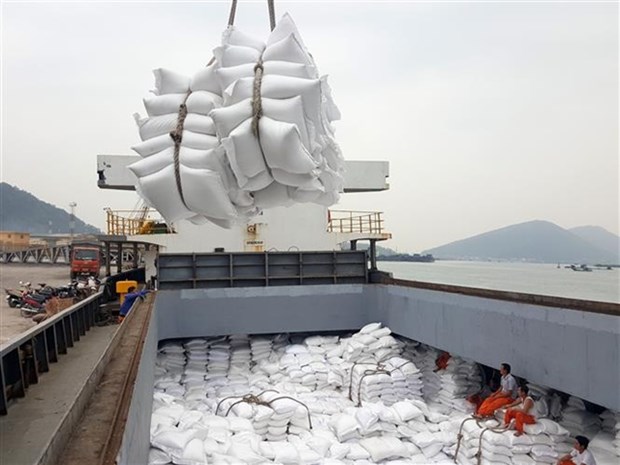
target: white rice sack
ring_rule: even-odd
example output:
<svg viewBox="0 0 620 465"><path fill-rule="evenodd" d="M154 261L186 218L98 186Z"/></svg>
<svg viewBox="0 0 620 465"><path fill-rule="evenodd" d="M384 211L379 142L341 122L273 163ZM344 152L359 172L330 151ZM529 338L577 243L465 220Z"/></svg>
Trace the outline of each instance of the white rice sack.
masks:
<svg viewBox="0 0 620 465"><path fill-rule="evenodd" d="M291 200L286 186L275 182L272 182L268 187L253 192L253 196L255 201L255 205L260 208L270 208L278 206L285 206L292 205L292 200ZM273 179L267 172L268 179ZM255 178L257 178L264 175L262 173Z"/></svg>
<svg viewBox="0 0 620 465"><path fill-rule="evenodd" d="M371 409L362 407L356 410L355 417L359 425L359 429L363 432L368 430L379 421L379 417L377 413L373 412Z"/></svg>
<svg viewBox="0 0 620 465"><path fill-rule="evenodd" d="M440 443L435 443L433 444L429 444L428 446L424 447L420 447L421 451L422 451L423 455L429 459L433 458L440 453L444 445Z"/></svg>
<svg viewBox="0 0 620 465"><path fill-rule="evenodd" d="M306 441L306 443L310 448L316 452L322 457L326 457L334 441L329 439L325 437L317 436L315 435Z"/></svg>
<svg viewBox="0 0 620 465"><path fill-rule="evenodd" d="M392 408L396 413L402 422L407 422L415 418L419 418L423 417L422 411L416 406L412 403L407 401L401 401L392 405Z"/></svg>
<svg viewBox="0 0 620 465"><path fill-rule="evenodd" d="M184 128L189 131L204 134L215 136L215 125L212 118L208 116L197 114L191 113L187 115L187 116L184 122Z"/></svg>
<svg viewBox="0 0 620 465"><path fill-rule="evenodd" d="M557 460L558 456L557 452L551 447L544 445L535 444L532 448L531 454L535 459L539 460L543 460L547 463L550 459L554 459L551 461Z"/></svg>
<svg viewBox="0 0 620 465"><path fill-rule="evenodd" d="M203 439L195 438L188 442L180 454L173 453L173 462L178 465L204 465L207 461L207 457L203 447Z"/></svg>
<svg viewBox="0 0 620 465"><path fill-rule="evenodd" d="M237 179L240 188L254 191L264 189L272 183L273 179L269 173L262 154L261 148L256 138L250 131L251 120L247 120L234 130L229 137L222 140L230 165Z"/></svg>
<svg viewBox="0 0 620 465"><path fill-rule="evenodd" d="M165 452L159 449L151 447L149 451L148 461L148 465L168 465L171 461L171 457Z"/></svg>
<svg viewBox="0 0 620 465"><path fill-rule="evenodd" d="M225 44L214 49L214 54L218 63L220 63L221 67L226 68L251 63L256 63L259 59L261 55L259 51L252 47Z"/></svg>
<svg viewBox="0 0 620 465"><path fill-rule="evenodd" d="M355 417L348 415L343 414L333 417L330 421L330 426L335 434L339 441L345 441L351 438L356 436L358 431L359 425Z"/></svg>
<svg viewBox="0 0 620 465"><path fill-rule="evenodd" d="M156 434L151 440L152 446L162 450L170 455L175 455L181 452L191 440L195 438L196 434L196 431L191 429L182 431L180 430L173 429L169 430L163 430Z"/></svg>
<svg viewBox="0 0 620 465"><path fill-rule="evenodd" d="M359 333L364 334L368 334L373 332L381 328L382 324L378 322L374 322L366 325L359 330Z"/></svg>
<svg viewBox="0 0 620 465"><path fill-rule="evenodd" d="M201 91L207 91L215 94L219 94L220 90L216 74L217 62L214 62L194 75L190 82L189 87L192 92Z"/></svg>
<svg viewBox="0 0 620 465"><path fill-rule="evenodd" d="M356 443L350 443L350 449L346 456L346 460L365 460L370 458L370 455L368 451L360 445Z"/></svg>
<svg viewBox="0 0 620 465"><path fill-rule="evenodd" d="M305 64L303 65L313 66L312 60L304 50L293 33L289 35L277 42L271 44L264 50L263 59L265 62L272 61L280 61Z"/></svg>
<svg viewBox="0 0 620 465"><path fill-rule="evenodd" d="M168 114L178 114L180 105L185 101L187 94L183 93L176 94L167 94L154 96L143 99L143 102L146 110L149 117L158 116Z"/></svg>
<svg viewBox="0 0 620 465"><path fill-rule="evenodd" d="M370 455L373 461L378 462L390 458L406 457L408 453L406 446L398 438L387 436L382 437L377 437L367 438L360 440L359 445L363 447Z"/></svg>
<svg viewBox="0 0 620 465"><path fill-rule="evenodd" d="M156 95L180 93L186 94L189 90L190 84L190 78L170 70L162 68L152 70L155 77L155 85L156 89L152 92Z"/></svg>
<svg viewBox="0 0 620 465"><path fill-rule="evenodd" d="M528 455L524 454L516 454L512 456L512 464L515 465L535 465L536 463L534 459Z"/></svg>
<svg viewBox="0 0 620 465"><path fill-rule="evenodd" d="M297 449L291 444L287 442L283 441L275 441L271 443L271 447L273 451L274 457L274 461L278 463L287 464L295 464L299 463L299 455Z"/></svg>
<svg viewBox="0 0 620 465"><path fill-rule="evenodd" d="M175 113L167 114L146 118L141 118L139 114L135 112L134 118L139 128L140 137L143 141L163 135L168 135L173 130L174 130L177 124L178 115Z"/></svg>
<svg viewBox="0 0 620 465"><path fill-rule="evenodd" d="M212 110L221 106L223 100L220 95L206 91L194 91L187 97L186 104L187 110L189 114L209 115Z"/></svg>
<svg viewBox="0 0 620 465"><path fill-rule="evenodd" d="M331 459L338 460L344 459L350 451L350 445L336 442L331 445L329 452L329 456Z"/></svg>
<svg viewBox="0 0 620 465"><path fill-rule="evenodd" d="M240 462L250 464L259 464L265 462L266 458L253 449L249 444L235 442L230 445L227 453L232 457L234 457Z"/></svg>
<svg viewBox="0 0 620 465"><path fill-rule="evenodd" d="M233 25L230 25L224 32L222 36L222 44L250 47L255 49L260 52L264 51L265 43L261 40L256 38L241 31Z"/></svg>
<svg viewBox="0 0 620 465"><path fill-rule="evenodd" d="M229 199L220 175L215 171L200 169L196 169L180 166L180 174L183 181L183 192L186 204L192 211L208 217L219 219L233 219L238 216L235 208ZM210 199L206 203L205 199Z"/></svg>
<svg viewBox="0 0 620 465"><path fill-rule="evenodd" d="M325 133L321 117L321 82L317 79L305 79L285 76L271 75L267 75L262 78L261 94L263 97L277 99L284 99L301 96L306 117L314 126L318 134L323 134ZM254 78L242 78L237 81L224 92L224 105L230 105L252 97Z"/></svg>

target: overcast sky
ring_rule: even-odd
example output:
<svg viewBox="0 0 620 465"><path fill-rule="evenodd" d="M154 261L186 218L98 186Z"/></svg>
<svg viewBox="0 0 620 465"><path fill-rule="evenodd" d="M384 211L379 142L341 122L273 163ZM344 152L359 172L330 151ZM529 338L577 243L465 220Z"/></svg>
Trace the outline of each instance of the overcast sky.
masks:
<svg viewBox="0 0 620 465"><path fill-rule="evenodd" d="M334 97L343 115L337 126L337 139L347 160L389 160L391 190L379 194L345 194L338 208L385 211L386 225L395 237L388 245L403 251L419 251L507 225L537 219L549 220L563 227L598 225L619 234L618 78L618 3L460 2L276 2L277 15L291 13L322 74L328 74ZM172 3L31 3L2 1L2 23L2 179L64 209L75 200L79 218L104 229L104 206L122 210L136 206L137 194L97 189L96 154L132 154L129 147L140 140L131 114L143 111L142 100L153 86L152 68L165 67L190 75L207 64L227 22L229 2ZM245 31L265 38L269 30L265 2L239 4L236 24Z"/></svg>

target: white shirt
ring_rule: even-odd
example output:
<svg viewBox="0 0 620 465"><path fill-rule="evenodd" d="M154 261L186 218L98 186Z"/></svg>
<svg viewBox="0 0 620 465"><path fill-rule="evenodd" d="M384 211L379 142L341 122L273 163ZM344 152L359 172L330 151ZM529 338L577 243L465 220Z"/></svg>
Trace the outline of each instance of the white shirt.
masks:
<svg viewBox="0 0 620 465"><path fill-rule="evenodd" d="M587 449L583 451L585 452L579 453L575 448L571 452L572 461L577 465L583 465L581 464L590 465L596 465L596 461L592 453Z"/></svg>
<svg viewBox="0 0 620 465"><path fill-rule="evenodd" d="M501 390L504 392L509 393L513 399L516 395L516 391L517 385L515 378L509 373L501 378Z"/></svg>

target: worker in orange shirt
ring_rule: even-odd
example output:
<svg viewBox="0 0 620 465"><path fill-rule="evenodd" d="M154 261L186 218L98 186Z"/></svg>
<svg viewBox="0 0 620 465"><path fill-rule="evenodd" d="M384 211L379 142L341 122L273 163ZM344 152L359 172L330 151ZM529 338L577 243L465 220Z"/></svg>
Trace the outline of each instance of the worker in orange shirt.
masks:
<svg viewBox="0 0 620 465"><path fill-rule="evenodd" d="M515 399L517 384L515 379L511 372L511 366L507 363L502 363L499 370L501 375L500 386L498 390L493 393L486 399L479 406L475 416L479 418L490 417L494 414L497 409L504 407L512 403Z"/></svg>

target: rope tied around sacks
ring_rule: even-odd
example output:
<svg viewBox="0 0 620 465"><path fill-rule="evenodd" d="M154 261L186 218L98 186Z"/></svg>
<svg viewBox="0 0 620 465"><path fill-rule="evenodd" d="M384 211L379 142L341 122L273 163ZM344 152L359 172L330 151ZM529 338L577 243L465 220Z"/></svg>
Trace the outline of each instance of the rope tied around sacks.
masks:
<svg viewBox="0 0 620 465"><path fill-rule="evenodd" d="M364 370L358 384L357 397L357 407L361 406L361 389L363 380L368 376L371 376L383 374L391 375L395 371L399 370L406 365L409 364L416 365L411 361L407 361L391 370L387 370L382 362L375 363L373 362L356 362L351 369L351 373L349 389L349 400L353 401L352 394L353 379L354 369L356 365L373 365L377 366L373 369Z"/></svg>
<svg viewBox="0 0 620 465"><path fill-rule="evenodd" d="M259 123L260 119L263 115L262 106L261 89L264 72L262 53L253 69L254 73L254 77L252 91L252 116L251 129L254 136L259 138ZM275 18L275 9L273 0L267 0L271 32L273 31L276 25ZM228 24L229 27L233 26L235 17L237 0L233 0L231 6Z"/></svg>
<svg viewBox="0 0 620 465"><path fill-rule="evenodd" d="M176 127L169 134L174 143L174 151L173 155L175 178L177 189L184 207L187 207L184 197L182 186L180 170L180 148L182 141L182 137L184 122L188 114L186 102L191 92L190 90L185 96L184 100L179 107Z"/></svg>
<svg viewBox="0 0 620 465"><path fill-rule="evenodd" d="M481 433L479 439L478 450L475 456L477 460L477 465L481 465L482 461L482 446L483 436L485 432L489 431L497 433L501 433L509 429L509 425L504 426L485 427ZM482 427L478 421L477 422L478 426Z"/></svg>
<svg viewBox="0 0 620 465"><path fill-rule="evenodd" d="M482 429L486 428L485 427L485 426L481 424L480 418L473 416L475 417L470 417L463 420L460 425L458 434L457 435L457 444L454 456L454 461L456 464L457 460L458 454L463 436L463 429L465 424L469 421L474 420L478 426Z"/></svg>
<svg viewBox="0 0 620 465"><path fill-rule="evenodd" d="M252 103L252 120L251 127L253 135L258 138L259 136L259 119L263 116L262 107L261 88L264 69L263 67L262 54L258 61L254 67L254 76L252 98L251 105Z"/></svg>
<svg viewBox="0 0 620 465"><path fill-rule="evenodd" d="M227 410L224 416L227 417L233 407L241 403L260 405L268 407L275 411L272 405L275 401L286 399L291 400L301 405L306 409L309 427L309 429L312 429L312 422L309 407L304 403L292 397L285 395L278 396L268 401L262 399L259 397L268 392L274 392L278 394L280 393L278 391L269 389L271 390L266 390L256 395L252 394L248 394L241 396L230 396L222 399L218 404L215 411L216 416L222 403L231 399L239 399L231 404Z"/></svg>

